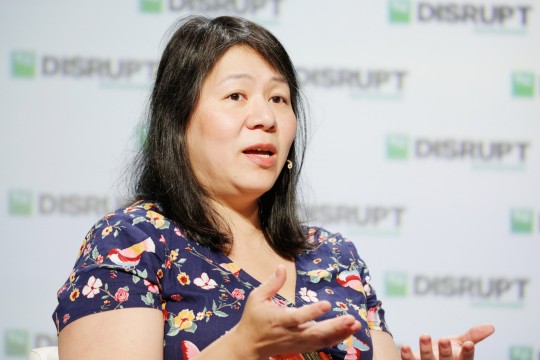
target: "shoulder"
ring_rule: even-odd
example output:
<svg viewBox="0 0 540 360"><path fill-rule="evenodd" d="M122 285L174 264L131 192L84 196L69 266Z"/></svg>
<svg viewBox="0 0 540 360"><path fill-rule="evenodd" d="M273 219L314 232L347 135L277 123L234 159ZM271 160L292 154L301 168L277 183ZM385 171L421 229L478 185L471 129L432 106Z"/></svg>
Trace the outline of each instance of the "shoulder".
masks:
<svg viewBox="0 0 540 360"><path fill-rule="evenodd" d="M130 223L134 226L142 222L148 222L161 227L166 222L171 223L162 213L162 211L158 204L152 202L138 201L127 206L120 208L113 212L107 214L102 218L98 224L102 221L109 222L116 220L125 223Z"/></svg>
<svg viewBox="0 0 540 360"><path fill-rule="evenodd" d="M324 245L333 244L349 246L353 246L352 241L345 237L339 232L334 232L324 228L316 226L304 226L304 232L306 235L306 241L315 248Z"/></svg>
<svg viewBox="0 0 540 360"><path fill-rule="evenodd" d="M133 251L143 248L149 252L161 257L169 246L168 242L172 241L176 244L188 242L178 224L165 217L157 204L144 201L140 201L107 214L95 223L87 234L80 249L80 260L94 258L100 254L107 258L111 251L117 249L123 249L134 246ZM90 251L93 255L88 254Z"/></svg>
<svg viewBox="0 0 540 360"><path fill-rule="evenodd" d="M93 235L101 238L110 237L115 238L126 233L132 237L137 237L137 233L143 233L147 235L155 235L165 231L173 231L179 226L164 216L158 204L150 202L139 201L127 206L119 209L113 212L107 214L102 218L91 228L90 232ZM181 232L178 228L177 232Z"/></svg>
<svg viewBox="0 0 540 360"><path fill-rule="evenodd" d="M311 250L308 250L308 253L315 253L323 255L332 256L340 255L343 256L349 256L355 259L359 259L357 250L353 242L338 232L334 232L324 228L316 226L305 226L304 231L306 235L306 240L311 246Z"/></svg>
<svg viewBox="0 0 540 360"><path fill-rule="evenodd" d="M165 269L164 265L172 254L171 248L179 248L187 242L176 225L161 214L158 205L146 202L138 202L131 205L106 214L88 232L81 245L78 256L70 276L57 293L59 304L54 315L55 321L59 330L75 320L86 315L120 308L141 307L161 308L160 293Z"/></svg>

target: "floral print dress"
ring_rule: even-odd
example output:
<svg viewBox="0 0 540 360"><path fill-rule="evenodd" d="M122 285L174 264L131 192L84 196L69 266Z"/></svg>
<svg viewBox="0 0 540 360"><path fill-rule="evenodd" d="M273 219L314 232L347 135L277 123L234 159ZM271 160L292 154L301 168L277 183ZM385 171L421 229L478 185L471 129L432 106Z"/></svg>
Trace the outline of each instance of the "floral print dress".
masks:
<svg viewBox="0 0 540 360"><path fill-rule="evenodd" d="M189 359L233 327L240 319L248 296L260 283L232 262L227 256L199 244L185 235L180 225L164 217L156 204L141 201L105 216L92 227L82 243L75 266L66 282L57 292L59 304L52 317L59 332L72 321L87 315L110 310L133 307L144 307L161 309L164 321L164 359ZM276 305L294 307L327 299L334 307L320 320L346 314L353 314L362 324L360 331L334 347L322 349L312 354L277 356L273 359L372 359L372 345L370 329L388 331L381 305L369 283L370 277L368 269L349 240L320 228L310 227L306 229L306 238L314 247L296 257L296 305L277 294L274 298Z"/></svg>

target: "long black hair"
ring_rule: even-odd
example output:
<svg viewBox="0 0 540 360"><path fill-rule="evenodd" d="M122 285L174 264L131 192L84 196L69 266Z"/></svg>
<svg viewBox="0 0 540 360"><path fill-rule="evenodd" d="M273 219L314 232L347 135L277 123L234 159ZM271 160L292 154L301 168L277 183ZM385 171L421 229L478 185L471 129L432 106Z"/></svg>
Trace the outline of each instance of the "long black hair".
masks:
<svg viewBox="0 0 540 360"><path fill-rule="evenodd" d="M283 168L273 187L259 198L259 222L266 240L275 251L283 257L290 259L307 248L305 237L299 218L297 205L297 184L304 156L306 139L304 110L296 72L287 52L279 41L266 29L244 18L225 16L212 19L201 16L191 16L181 20L166 47L161 58L149 104L147 137L135 164L134 198L158 202L166 217L175 221L193 238L199 243L226 254L230 251L233 239L229 227L211 206L209 194L196 179L188 157L186 131L199 97L203 82L216 63L229 48L238 45L248 46L260 54L273 68L287 79L291 94L291 104L297 119L297 134L287 157L295 164L292 169Z"/></svg>

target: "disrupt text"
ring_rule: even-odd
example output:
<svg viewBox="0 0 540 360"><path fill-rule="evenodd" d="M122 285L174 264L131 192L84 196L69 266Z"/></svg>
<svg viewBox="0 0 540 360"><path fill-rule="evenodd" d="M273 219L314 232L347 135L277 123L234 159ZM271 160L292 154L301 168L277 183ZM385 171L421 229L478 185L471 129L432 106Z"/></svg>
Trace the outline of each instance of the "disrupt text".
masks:
<svg viewBox="0 0 540 360"><path fill-rule="evenodd" d="M280 11L280 3L284 0L169 0L169 9L172 11L206 12L229 12L235 14L254 14L270 5L272 8L273 15L278 15Z"/></svg>
<svg viewBox="0 0 540 360"><path fill-rule="evenodd" d="M363 207L344 205L321 205L310 208L311 215L318 221L324 223L343 223L362 226L390 226L396 228L402 226L402 218L405 211L405 207L367 206Z"/></svg>
<svg viewBox="0 0 540 360"><path fill-rule="evenodd" d="M348 69L332 68L310 69L298 66L297 70L300 80L303 86L316 86L328 88L338 88L342 87L365 90L376 90L391 89L395 91L401 91L404 86L404 79L407 74L406 70L368 70Z"/></svg>
<svg viewBox="0 0 540 360"><path fill-rule="evenodd" d="M110 202L108 197L90 195L86 196L73 194L73 195L41 194L38 197L38 210L41 215L88 215L93 214L98 215L102 215L111 210Z"/></svg>
<svg viewBox="0 0 540 360"><path fill-rule="evenodd" d="M504 296L510 296L515 300L523 300L525 296L525 289L529 282L529 278L491 278L487 279L468 277L440 276L442 277L422 275L416 275L414 279L414 295L435 295L447 297L491 298L498 299Z"/></svg>
<svg viewBox="0 0 540 360"><path fill-rule="evenodd" d="M488 142L465 140L455 140L453 139L439 140L424 139L420 138L415 140L415 154L417 158L430 158L428 157L451 159L468 159L488 161L496 160L500 161L513 155L518 162L524 162L526 159L526 151L529 146L528 142L514 142L496 141Z"/></svg>
<svg viewBox="0 0 540 360"><path fill-rule="evenodd" d="M116 60L91 57L87 58L79 56L69 57L43 56L41 64L42 72L43 76L51 77L55 76L76 77L74 78L94 77L111 80L118 79L130 79L135 76L141 76L148 80L153 78L157 63L155 61L133 60Z"/></svg>
<svg viewBox="0 0 540 360"><path fill-rule="evenodd" d="M527 25L529 12L532 10L532 6L522 5L492 5L464 3L466 4L450 3L434 4L421 1L418 5L418 20L421 22L430 22L434 21L454 23L464 23L468 22L476 24L489 25L493 24L504 25L511 20L517 20L518 23L523 26Z"/></svg>

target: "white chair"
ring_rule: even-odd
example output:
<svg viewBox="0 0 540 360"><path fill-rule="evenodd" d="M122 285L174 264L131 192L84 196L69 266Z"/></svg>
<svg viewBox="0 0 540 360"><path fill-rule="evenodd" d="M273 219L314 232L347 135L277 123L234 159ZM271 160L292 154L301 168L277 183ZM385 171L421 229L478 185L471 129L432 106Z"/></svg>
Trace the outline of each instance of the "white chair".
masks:
<svg viewBox="0 0 540 360"><path fill-rule="evenodd" d="M59 359L58 352L58 347L56 346L48 346L46 347L41 347L32 349L30 353L29 352L28 360L57 360Z"/></svg>

